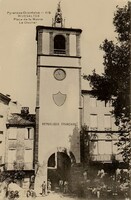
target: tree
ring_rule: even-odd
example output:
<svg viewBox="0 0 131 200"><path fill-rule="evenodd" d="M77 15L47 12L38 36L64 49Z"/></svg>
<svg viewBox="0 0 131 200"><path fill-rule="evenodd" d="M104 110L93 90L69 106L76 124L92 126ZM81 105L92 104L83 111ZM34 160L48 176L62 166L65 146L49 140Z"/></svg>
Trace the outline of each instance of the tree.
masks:
<svg viewBox="0 0 131 200"><path fill-rule="evenodd" d="M117 9L114 15L113 22L115 27L115 31L117 34L116 42L105 39L101 46L100 44L100 49L104 51L104 57L103 55L104 60L103 65L104 63L104 73L101 75L97 74L94 69L92 75L84 76L84 80L85 79L89 81L92 89L92 95L96 97L99 100L107 102L111 100L113 105L114 109L112 113L115 117L117 126L118 125L121 132L119 139L118 146L124 158L125 162L129 162L131 158L130 153L131 149L130 140L129 134L131 129L130 120L130 41L130 2L129 4L121 8L117 6Z"/></svg>

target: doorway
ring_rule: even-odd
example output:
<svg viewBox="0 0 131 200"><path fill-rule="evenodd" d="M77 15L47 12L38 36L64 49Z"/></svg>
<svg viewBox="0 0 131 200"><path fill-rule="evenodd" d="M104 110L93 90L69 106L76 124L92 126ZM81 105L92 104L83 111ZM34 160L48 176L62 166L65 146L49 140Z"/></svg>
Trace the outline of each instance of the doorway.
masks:
<svg viewBox="0 0 131 200"><path fill-rule="evenodd" d="M58 153L54 153L49 157L48 162L48 178L51 182L51 190L54 190L59 187L59 180L68 181L69 184L70 182L70 175L71 163L71 159L66 153L62 152L56 152Z"/></svg>

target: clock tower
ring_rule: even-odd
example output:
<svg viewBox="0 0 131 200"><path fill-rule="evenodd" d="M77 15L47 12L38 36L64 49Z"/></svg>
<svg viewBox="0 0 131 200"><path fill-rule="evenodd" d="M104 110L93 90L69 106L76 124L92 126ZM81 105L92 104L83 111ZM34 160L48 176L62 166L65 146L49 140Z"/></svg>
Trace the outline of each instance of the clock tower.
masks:
<svg viewBox="0 0 131 200"><path fill-rule="evenodd" d="M36 110L36 121L35 156L36 172L35 187L41 189L40 187L43 181L51 180L52 184L52 188L56 186L60 179L69 181L70 173L70 169L73 163L80 163L80 133L81 121L80 117L81 99L81 67L80 44L80 37L82 30L74 28L65 28L60 5L60 2L51 26L37 26L36 30L37 52L37 87Z"/></svg>

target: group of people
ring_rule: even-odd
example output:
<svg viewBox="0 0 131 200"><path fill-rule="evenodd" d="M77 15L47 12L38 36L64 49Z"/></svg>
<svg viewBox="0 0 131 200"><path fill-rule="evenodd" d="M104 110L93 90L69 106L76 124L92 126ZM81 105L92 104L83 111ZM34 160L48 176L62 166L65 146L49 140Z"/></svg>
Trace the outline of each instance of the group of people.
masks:
<svg viewBox="0 0 131 200"><path fill-rule="evenodd" d="M46 181L43 181L41 188L42 186L42 196L44 196L49 193L50 193L51 189L51 184L52 186L50 179L48 179L47 184L46 186ZM60 192L65 194L68 193L69 190L68 185L68 181L65 180L64 182L61 178L59 181L59 188Z"/></svg>
<svg viewBox="0 0 131 200"><path fill-rule="evenodd" d="M51 189L51 183L50 179L48 179L47 184L47 186L45 181L43 181L42 186L42 196L44 196L48 193L50 193Z"/></svg>
<svg viewBox="0 0 131 200"><path fill-rule="evenodd" d="M62 192L66 194L66 192L67 194L69 190L68 186L68 182L65 180L66 181L61 180L59 180L59 186L60 192Z"/></svg>

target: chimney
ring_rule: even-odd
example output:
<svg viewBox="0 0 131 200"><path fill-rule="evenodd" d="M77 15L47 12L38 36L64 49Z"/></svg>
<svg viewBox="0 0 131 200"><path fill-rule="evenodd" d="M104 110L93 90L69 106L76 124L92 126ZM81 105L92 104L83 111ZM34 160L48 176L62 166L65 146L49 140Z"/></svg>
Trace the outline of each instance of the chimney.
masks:
<svg viewBox="0 0 131 200"><path fill-rule="evenodd" d="M29 107L22 107L21 110L21 114L24 115L28 115L29 113Z"/></svg>
<svg viewBox="0 0 131 200"><path fill-rule="evenodd" d="M10 98L10 95L8 94L5 95L9 98Z"/></svg>

